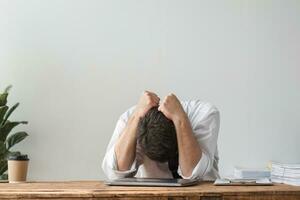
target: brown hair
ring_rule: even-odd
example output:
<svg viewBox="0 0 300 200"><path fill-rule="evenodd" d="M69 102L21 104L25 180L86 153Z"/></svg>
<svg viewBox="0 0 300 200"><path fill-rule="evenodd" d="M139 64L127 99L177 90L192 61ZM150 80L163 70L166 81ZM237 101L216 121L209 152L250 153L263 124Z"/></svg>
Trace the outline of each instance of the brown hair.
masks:
<svg viewBox="0 0 300 200"><path fill-rule="evenodd" d="M150 109L146 114L139 122L137 133L138 137L138 142L144 152L150 159L161 162L165 162L170 160L176 156L177 156L178 147L177 146L177 139L175 127L173 122L167 118L162 112L158 111L158 107L153 107L155 108Z"/></svg>

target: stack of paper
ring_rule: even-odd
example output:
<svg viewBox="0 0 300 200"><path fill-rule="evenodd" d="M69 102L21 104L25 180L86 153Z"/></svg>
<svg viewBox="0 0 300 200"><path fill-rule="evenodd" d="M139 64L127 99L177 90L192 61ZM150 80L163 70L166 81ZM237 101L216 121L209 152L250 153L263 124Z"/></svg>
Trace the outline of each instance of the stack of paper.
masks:
<svg viewBox="0 0 300 200"><path fill-rule="evenodd" d="M248 185L246 186L254 185L252 186L259 185L273 185L269 178L255 179L236 179L224 178L222 179L216 179L214 183L214 185Z"/></svg>
<svg viewBox="0 0 300 200"><path fill-rule="evenodd" d="M279 183L283 183L291 185L300 186L300 164L285 164L276 162L272 162L271 179L274 182Z"/></svg>
<svg viewBox="0 0 300 200"><path fill-rule="evenodd" d="M235 167L234 170L234 178L241 179L255 179L270 178L270 170L266 169L253 169L247 168Z"/></svg>

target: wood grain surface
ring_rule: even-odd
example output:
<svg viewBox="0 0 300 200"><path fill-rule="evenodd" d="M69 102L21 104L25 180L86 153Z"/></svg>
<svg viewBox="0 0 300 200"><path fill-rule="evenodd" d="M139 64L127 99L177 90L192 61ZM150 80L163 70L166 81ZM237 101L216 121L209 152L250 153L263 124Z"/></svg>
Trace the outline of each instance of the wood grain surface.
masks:
<svg viewBox="0 0 300 200"><path fill-rule="evenodd" d="M186 187L135 187L113 186L107 186L101 181L69 181L65 182L32 182L12 184L6 183L0 183L0 199L65 199L63 200L72 199L146 199L153 200L158 199L163 200L178 199L188 199L192 200L196 199L209 200L213 199L218 200L222 199L227 200L231 199L238 200L244 200L253 199L257 200L264 199L268 200L287 199L300 199L300 187L292 186L281 184L276 184L273 186L215 186L211 183L207 182L203 182L198 185Z"/></svg>

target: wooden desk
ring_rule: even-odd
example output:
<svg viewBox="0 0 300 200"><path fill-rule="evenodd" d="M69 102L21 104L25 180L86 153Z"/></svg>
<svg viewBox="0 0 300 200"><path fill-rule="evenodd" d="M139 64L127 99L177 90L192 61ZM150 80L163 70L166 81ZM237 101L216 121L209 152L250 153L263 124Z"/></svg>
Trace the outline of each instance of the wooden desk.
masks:
<svg viewBox="0 0 300 200"><path fill-rule="evenodd" d="M178 200L187 199L194 200L198 199L205 200L221 200L219 199L227 200L231 199L236 200L246 200L251 199L256 200L265 199L269 200L294 199L300 199L300 187L279 184L272 186L215 186L211 183L205 182L195 186L178 188L164 187L130 187L108 186L99 181L74 181L70 182L35 182L16 184L0 183L0 199L15 199L19 198L28 199L76 199L87 199L91 200L98 199L130 199L139 200L143 199L150 200L169 200L174 199Z"/></svg>

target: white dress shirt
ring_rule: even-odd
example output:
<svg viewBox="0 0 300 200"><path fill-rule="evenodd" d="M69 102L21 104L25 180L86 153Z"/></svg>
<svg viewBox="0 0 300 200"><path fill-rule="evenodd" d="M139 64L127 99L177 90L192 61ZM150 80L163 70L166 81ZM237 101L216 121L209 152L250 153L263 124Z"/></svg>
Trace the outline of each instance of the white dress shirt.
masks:
<svg viewBox="0 0 300 200"><path fill-rule="evenodd" d="M219 177L218 168L218 162L219 158L218 155L217 142L220 120L219 112L216 107L209 103L197 100L185 101L181 102L182 106L188 117L194 134L199 144L202 151L202 157L194 168L192 174L188 177L183 176L181 172L180 165L178 167L178 174L185 179L191 179L214 180ZM150 159L142 153L138 145L136 149L136 157L132 165L130 170L124 171L119 171L117 165L117 160L114 148L117 140L124 128L130 116L134 111L134 106L122 114L118 121L115 129L108 146L102 164L102 168L108 179L114 179L128 177L151 178L173 178L172 174L168 167L168 162L162 163Z"/></svg>

